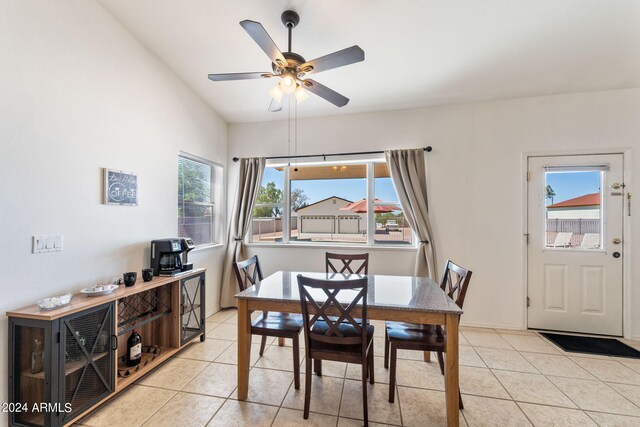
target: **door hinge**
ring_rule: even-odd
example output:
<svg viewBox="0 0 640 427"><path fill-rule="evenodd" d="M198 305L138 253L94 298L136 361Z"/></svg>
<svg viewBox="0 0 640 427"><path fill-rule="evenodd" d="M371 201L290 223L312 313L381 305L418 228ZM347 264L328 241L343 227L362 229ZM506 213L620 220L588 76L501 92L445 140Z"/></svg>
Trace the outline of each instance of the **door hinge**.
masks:
<svg viewBox="0 0 640 427"><path fill-rule="evenodd" d="M531 173L532 172L528 171L527 170L526 177L527 182L529 182L531 177Z"/></svg>
<svg viewBox="0 0 640 427"><path fill-rule="evenodd" d="M527 301L526 303L528 308L529 306L530 308L530 299L528 296L526 301Z"/></svg>
<svg viewBox="0 0 640 427"><path fill-rule="evenodd" d="M530 236L529 233L525 233L524 235L526 238L526 244L528 245L530 240Z"/></svg>

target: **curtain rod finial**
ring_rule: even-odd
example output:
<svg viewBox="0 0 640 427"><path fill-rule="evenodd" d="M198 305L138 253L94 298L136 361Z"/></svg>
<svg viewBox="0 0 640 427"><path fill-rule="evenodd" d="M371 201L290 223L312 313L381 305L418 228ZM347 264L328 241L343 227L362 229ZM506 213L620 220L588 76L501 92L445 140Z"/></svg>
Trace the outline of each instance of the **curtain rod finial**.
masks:
<svg viewBox="0 0 640 427"><path fill-rule="evenodd" d="M240 159L237 157L233 157L233 162L238 162Z"/></svg>
<svg viewBox="0 0 640 427"><path fill-rule="evenodd" d="M429 152L433 151L432 150L432 147L430 146L428 146L424 148L424 151Z"/></svg>

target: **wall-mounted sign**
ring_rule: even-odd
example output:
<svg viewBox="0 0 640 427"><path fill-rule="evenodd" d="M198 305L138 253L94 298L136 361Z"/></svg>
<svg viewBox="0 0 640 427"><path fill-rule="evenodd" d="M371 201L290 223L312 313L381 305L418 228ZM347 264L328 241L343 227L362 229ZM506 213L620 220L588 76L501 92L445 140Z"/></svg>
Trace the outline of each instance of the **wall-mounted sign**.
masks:
<svg viewBox="0 0 640 427"><path fill-rule="evenodd" d="M104 203L110 205L118 205L137 206L137 198L138 194L137 181L137 176L132 173L104 168Z"/></svg>

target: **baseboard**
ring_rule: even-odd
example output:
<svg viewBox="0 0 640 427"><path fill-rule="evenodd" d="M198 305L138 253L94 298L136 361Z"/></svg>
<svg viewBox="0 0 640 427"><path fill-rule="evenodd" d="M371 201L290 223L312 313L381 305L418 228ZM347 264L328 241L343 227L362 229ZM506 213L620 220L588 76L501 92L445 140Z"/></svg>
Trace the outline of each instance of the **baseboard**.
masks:
<svg viewBox="0 0 640 427"><path fill-rule="evenodd" d="M502 329L522 331L525 330L521 325L505 324L490 323L474 322L470 322L462 321L459 326L466 327L488 328L491 329Z"/></svg>

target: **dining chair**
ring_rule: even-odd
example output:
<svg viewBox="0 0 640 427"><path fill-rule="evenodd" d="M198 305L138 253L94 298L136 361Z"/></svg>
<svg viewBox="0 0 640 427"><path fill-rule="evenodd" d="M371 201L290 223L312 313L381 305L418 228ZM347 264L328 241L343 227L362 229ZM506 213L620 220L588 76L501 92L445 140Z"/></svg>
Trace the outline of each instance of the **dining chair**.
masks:
<svg viewBox="0 0 640 427"><path fill-rule="evenodd" d="M325 265L326 273L333 273L364 274L364 275L368 274L368 253L360 254L339 254L326 252L325 261L326 259Z"/></svg>
<svg viewBox="0 0 640 427"><path fill-rule="evenodd" d="M252 321L251 330L251 335L258 335L262 336L261 344L259 353L261 357L263 355L266 344L267 337L276 337L279 339L292 338L293 355L294 381L295 389L300 389L300 378L299 335L302 329L303 324L301 316L289 313L273 312L268 312L264 311L259 317ZM259 283L263 278L262 271L257 256L254 256L244 261L235 262L233 265L239 287L241 292L249 287Z"/></svg>
<svg viewBox="0 0 640 427"><path fill-rule="evenodd" d="M397 349L417 350L427 352L435 351L437 355L441 373L444 375L444 361L443 354L446 350L446 330L440 325L428 325L399 322L386 322L385 333L384 367L389 369L389 358L390 361L389 402L394 402L396 375ZM445 269L440 286L442 290L462 309L472 272L448 260ZM464 409L459 389L459 408Z"/></svg>
<svg viewBox="0 0 640 427"><path fill-rule="evenodd" d="M325 270L327 274L357 274L368 275L368 253L360 254L340 254L325 252ZM321 360L316 360L314 363L314 370L318 375L322 375L322 365ZM355 319L360 323L361 323L361 319ZM332 316L332 320L336 319Z"/></svg>
<svg viewBox="0 0 640 427"><path fill-rule="evenodd" d="M328 360L362 365L363 404L364 426L368 426L367 391L367 378L374 385L374 349L373 344L374 326L366 324L367 312L367 291L368 277L351 280L324 280L305 277L299 274L297 278L303 318L306 353L304 420L309 418L309 412L312 374L311 369L312 360ZM361 305L361 317L364 322L360 323L351 315L357 305ZM332 316L338 315L337 319Z"/></svg>

